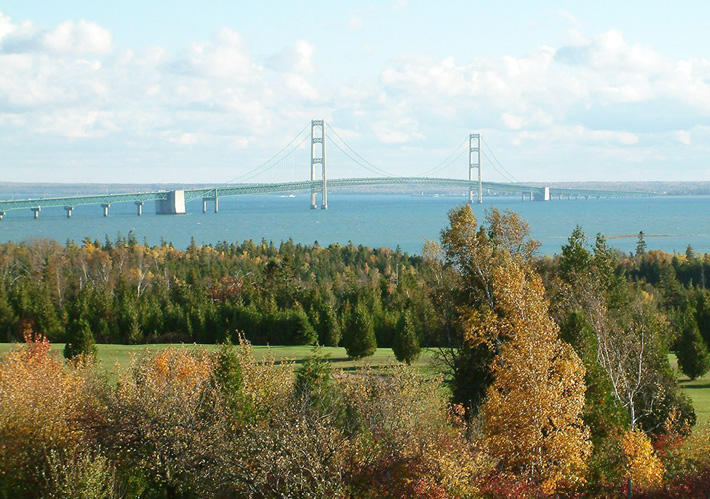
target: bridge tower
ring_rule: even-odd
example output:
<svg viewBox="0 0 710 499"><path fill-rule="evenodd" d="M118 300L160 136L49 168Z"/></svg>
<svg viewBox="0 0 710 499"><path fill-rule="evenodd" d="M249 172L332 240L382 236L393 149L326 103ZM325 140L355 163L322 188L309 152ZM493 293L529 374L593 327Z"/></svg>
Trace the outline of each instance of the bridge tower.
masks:
<svg viewBox="0 0 710 499"><path fill-rule="evenodd" d="M321 208L327 210L328 206L327 195L326 156L326 145L325 120L311 120L311 174L310 179L312 183L313 181L311 195L311 209L317 209L315 184L316 178L316 165L322 164L322 201Z"/></svg>
<svg viewBox="0 0 710 499"><path fill-rule="evenodd" d="M479 133L472 133L469 137L469 181L473 181L473 170L477 169L478 176L477 203L482 204L482 188L481 167L480 154L481 138ZM473 204L474 196L474 189L472 185L469 189L469 202Z"/></svg>

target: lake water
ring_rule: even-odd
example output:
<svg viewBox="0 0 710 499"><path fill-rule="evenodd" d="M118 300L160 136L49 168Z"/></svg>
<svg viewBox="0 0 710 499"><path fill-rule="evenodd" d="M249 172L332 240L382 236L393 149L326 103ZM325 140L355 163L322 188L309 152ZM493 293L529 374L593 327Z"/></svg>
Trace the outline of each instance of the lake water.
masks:
<svg viewBox="0 0 710 499"><path fill-rule="evenodd" d="M21 241L33 238L52 238L64 243L68 238L78 242L87 237L103 241L107 233L113 240L119 232L125 236L132 230L141 243L146 238L149 244L158 244L162 238L173 243L176 248L185 248L193 236L197 243L233 242L248 239L259 241L263 238L277 242L290 238L296 242L311 243L317 240L321 245L351 242L376 247L400 247L409 253L420 253L425 239L438 240L440 231L447 223L447 212L466 200L456 197L418 197L406 195L358 195L330 193L328 211L309 209L309 195L301 194L294 197L271 195L245 196L220 199L219 214L212 213L213 204L208 205L208 213L202 214L200 199L187 204L188 215L155 215L153 203L145 203L142 217L137 217L134 204L115 204L110 209L109 218L103 218L100 206L80 206L74 210L72 219L67 219L63 208L44 209L36 221L30 210L10 211L0 223L0 241ZM485 208L513 209L530 223L532 236L542 242L541 254L556 254L578 223L591 238L599 231L609 237L611 245L627 252L634 251L639 230L646 233L647 248L682 253L689 243L698 252L710 252L710 197L654 197L656 198L555 200L548 202L522 202L520 198L484 198L484 205L473 205L475 216L482 217Z"/></svg>

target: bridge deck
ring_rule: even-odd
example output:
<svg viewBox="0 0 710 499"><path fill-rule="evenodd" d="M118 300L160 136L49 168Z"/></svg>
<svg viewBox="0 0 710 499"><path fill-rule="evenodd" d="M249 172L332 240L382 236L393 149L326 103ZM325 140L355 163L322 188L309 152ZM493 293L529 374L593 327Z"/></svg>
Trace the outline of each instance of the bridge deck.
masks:
<svg viewBox="0 0 710 499"><path fill-rule="evenodd" d="M84 205L98 205L131 202L140 202L166 200L170 191L147 192L61 197L51 197L15 200L0 200L0 212L21 209L60 207L71 208ZM237 184L184 190L186 202L196 199L212 199L216 197L302 191L322 191L322 184L320 180L265 184ZM352 178L327 180L328 188L341 187L387 185L433 185L472 188L477 189L478 182L462 179L403 177L382 177L378 178ZM647 192L581 189L550 188L550 196L627 197L638 197L655 195ZM499 192L531 194L541 193L544 188L522 184L482 182L483 189Z"/></svg>

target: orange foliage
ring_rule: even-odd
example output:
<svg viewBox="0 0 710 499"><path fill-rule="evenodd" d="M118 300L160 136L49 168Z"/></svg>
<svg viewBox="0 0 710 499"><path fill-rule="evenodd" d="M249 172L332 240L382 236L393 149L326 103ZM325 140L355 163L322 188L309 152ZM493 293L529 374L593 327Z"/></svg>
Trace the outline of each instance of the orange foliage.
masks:
<svg viewBox="0 0 710 499"><path fill-rule="evenodd" d="M588 430L581 420L585 397L584 366L571 347L560 340L557 326L549 315L543 285L538 275L525 273L512 259L493 271L494 294L497 309L501 311L499 318L478 329L490 338L492 325L498 329L498 336L511 338L501 346L493 368L495 380L487 392L487 399L482 409L487 446L492 455L497 458L506 469L525 474L540 484L546 493L554 493L563 487L581 485L584 481L586 462L591 450Z"/></svg>
<svg viewBox="0 0 710 499"><path fill-rule="evenodd" d="M664 468L663 464L654 451L650 440L643 431L637 429L628 431L623 437L621 444L622 450L626 459L627 470L628 476L632 478L633 487L645 490L653 490L659 488L663 482Z"/></svg>
<svg viewBox="0 0 710 499"><path fill-rule="evenodd" d="M85 437L85 432L78 418L90 405L88 391L88 377L91 367L89 363L80 361L67 366L56 356L50 354L50 343L41 335L34 335L31 328L26 328L24 334L26 343L4 355L0 365L0 465L3 481L28 486L41 480L41 471L47 464L46 459L50 452L70 452L78 446Z"/></svg>

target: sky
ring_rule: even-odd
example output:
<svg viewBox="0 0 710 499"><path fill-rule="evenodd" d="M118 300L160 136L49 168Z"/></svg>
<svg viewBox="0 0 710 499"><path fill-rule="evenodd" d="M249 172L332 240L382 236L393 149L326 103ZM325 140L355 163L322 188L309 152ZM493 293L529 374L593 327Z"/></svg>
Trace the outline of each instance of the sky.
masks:
<svg viewBox="0 0 710 499"><path fill-rule="evenodd" d="M394 175L414 175L428 171L440 176L464 178L468 173L465 141L470 133L481 133L484 140L483 180L553 181L710 180L710 2L689 0L672 5L658 1L446 1L384 0L376 2L266 1L261 2L129 0L119 2L0 0L0 181L21 182L222 183L245 175L278 152L314 119L324 119L365 163ZM331 146L327 162L337 176L373 176ZM282 175L306 179L310 170L306 153L304 161Z"/></svg>

